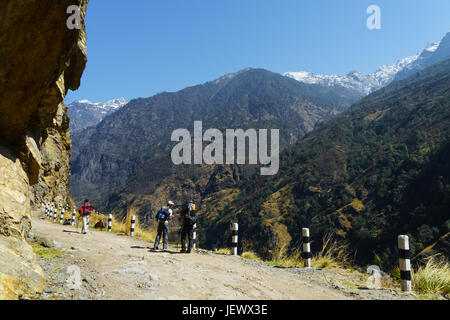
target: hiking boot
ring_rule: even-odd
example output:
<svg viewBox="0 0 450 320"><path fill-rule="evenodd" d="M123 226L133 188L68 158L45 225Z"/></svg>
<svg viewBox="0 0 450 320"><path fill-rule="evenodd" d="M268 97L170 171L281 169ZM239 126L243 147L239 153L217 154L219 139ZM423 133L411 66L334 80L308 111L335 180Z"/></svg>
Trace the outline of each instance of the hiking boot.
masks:
<svg viewBox="0 0 450 320"><path fill-rule="evenodd" d="M183 249L179 252L182 253L186 253L186 251L187 250Z"/></svg>
<svg viewBox="0 0 450 320"><path fill-rule="evenodd" d="M189 253L187 254L191 253L191 250L187 250L186 253Z"/></svg>

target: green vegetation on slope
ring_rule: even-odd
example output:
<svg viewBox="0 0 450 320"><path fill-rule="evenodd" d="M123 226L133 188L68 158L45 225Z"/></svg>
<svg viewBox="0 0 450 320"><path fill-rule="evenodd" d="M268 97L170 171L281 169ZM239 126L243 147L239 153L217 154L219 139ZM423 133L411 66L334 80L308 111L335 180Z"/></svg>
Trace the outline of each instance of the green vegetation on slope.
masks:
<svg viewBox="0 0 450 320"><path fill-rule="evenodd" d="M171 135L174 129L185 128L193 132L194 121L202 120L204 129L216 128L222 131L226 129L271 128L281 128L280 137L281 149L301 138L318 124L329 119L339 112L347 108L359 98L351 91L301 83L295 80L261 69L248 69L220 79L172 93L165 92L147 99L135 99L123 108L107 117L95 127L73 134L71 193L78 202L87 198L104 209L123 216L130 205L137 207L141 216L155 211L168 197L178 203L196 195L209 193L233 184L240 179L241 173L251 174L254 168L244 167L235 170L235 175L230 178L220 172L229 170L202 166L174 166L170 158L171 150L176 143L171 141Z"/></svg>
<svg viewBox="0 0 450 320"><path fill-rule="evenodd" d="M311 229L314 251L320 250L320 239L329 232L334 231L345 241L359 263L382 262L384 269L396 265L396 239L399 234L410 234L412 255L417 254L441 236L450 231L450 129L450 61L446 60L402 81L396 82L360 101L346 112L305 137L302 141L288 148L282 155L280 173L273 177L256 177L248 182L242 181L237 196L213 218L205 216L202 222L207 233L202 240L205 246L220 247L227 243L230 221L238 220L240 224L240 234L245 250L252 250L267 258L279 254L279 250L296 250L301 244L301 228L306 226ZM449 238L444 238L432 249L442 251L449 257ZM286 240L290 243L288 248L284 248ZM288 235L283 234L283 228L287 229Z"/></svg>

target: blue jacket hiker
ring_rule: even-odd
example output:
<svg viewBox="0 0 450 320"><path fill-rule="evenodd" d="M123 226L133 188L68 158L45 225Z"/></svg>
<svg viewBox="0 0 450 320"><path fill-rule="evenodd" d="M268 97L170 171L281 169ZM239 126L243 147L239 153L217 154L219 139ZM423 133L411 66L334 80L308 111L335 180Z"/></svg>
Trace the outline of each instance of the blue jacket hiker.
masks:
<svg viewBox="0 0 450 320"><path fill-rule="evenodd" d="M158 227L157 234L154 245L154 250L158 250L159 245L161 237L162 235L163 239L163 249L166 250L168 245L169 225L169 221L171 221L173 217L172 207L173 209L174 205L175 204L171 201L167 201L167 207L162 207L160 211L157 213L155 218L158 220Z"/></svg>

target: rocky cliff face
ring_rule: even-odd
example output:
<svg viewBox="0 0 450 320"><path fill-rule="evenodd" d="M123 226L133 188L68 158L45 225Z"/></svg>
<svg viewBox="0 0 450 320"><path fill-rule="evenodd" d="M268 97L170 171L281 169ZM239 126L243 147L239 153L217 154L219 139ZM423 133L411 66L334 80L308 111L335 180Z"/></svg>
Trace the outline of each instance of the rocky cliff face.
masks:
<svg viewBox="0 0 450 320"><path fill-rule="evenodd" d="M84 17L88 0L54 0L50 1L28 0L5 0L0 2L0 201L0 299L15 299L31 292L41 291L43 284L43 274L36 262L31 248L25 240L31 227L30 216L33 209L42 209L45 201L65 202L69 199L68 183L70 172L70 139L68 134L69 122L66 114L67 108L62 102L69 88L74 90L79 87L81 76L86 64L86 37L84 23ZM65 23L70 16L67 10L70 5L77 5L81 10L81 28L70 30Z"/></svg>

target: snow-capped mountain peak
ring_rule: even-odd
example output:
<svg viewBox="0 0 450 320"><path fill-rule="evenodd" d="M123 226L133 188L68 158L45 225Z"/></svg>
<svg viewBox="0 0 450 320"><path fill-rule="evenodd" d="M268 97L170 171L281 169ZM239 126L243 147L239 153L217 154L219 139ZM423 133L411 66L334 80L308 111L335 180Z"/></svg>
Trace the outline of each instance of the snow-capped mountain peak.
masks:
<svg viewBox="0 0 450 320"><path fill-rule="evenodd" d="M124 98L119 98L117 99L113 99L106 102L98 102L94 103L86 99L80 100L75 101L68 105L68 115L70 119L70 128L72 132L77 131L88 127L97 125L100 122L107 116L112 113L116 111L128 103L128 101Z"/></svg>
<svg viewBox="0 0 450 320"><path fill-rule="evenodd" d="M421 52L416 55L399 60L397 63L390 65L383 65L374 73L366 75L357 71L351 71L346 76L332 75L325 75L315 74L308 72L300 71L302 72L289 72L284 74L285 76L293 78L298 81L313 84L319 84L329 86L342 86L360 92L361 95L366 95L388 84L394 79L396 74L412 63L417 60L421 53Z"/></svg>
<svg viewBox="0 0 450 320"><path fill-rule="evenodd" d="M450 38L450 33L444 37L442 41L432 43L427 46L416 54L402 59L391 65L384 65L378 68L374 73L368 74L363 74L357 71L352 71L345 76L316 74L304 71L294 72L288 72L283 75L294 79L298 81L310 84L319 84L327 86L343 87L357 91L362 97L391 83L392 81L404 78L412 73L419 71L431 64L450 56L449 44ZM437 53L440 53L437 59Z"/></svg>
<svg viewBox="0 0 450 320"><path fill-rule="evenodd" d="M90 105L90 106L99 108L104 109L117 109L123 106L129 102L124 98L116 98L118 99L113 99L106 102L95 102L95 103L85 99L81 100L77 100L70 104L69 103L69 107L73 106L74 107L81 104L86 105Z"/></svg>
<svg viewBox="0 0 450 320"><path fill-rule="evenodd" d="M425 47L424 51L432 52L435 52L438 48L440 44L440 40L439 42L436 42L430 45L426 48Z"/></svg>

